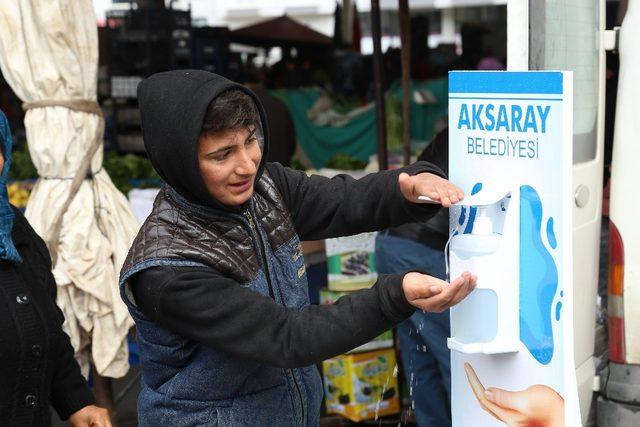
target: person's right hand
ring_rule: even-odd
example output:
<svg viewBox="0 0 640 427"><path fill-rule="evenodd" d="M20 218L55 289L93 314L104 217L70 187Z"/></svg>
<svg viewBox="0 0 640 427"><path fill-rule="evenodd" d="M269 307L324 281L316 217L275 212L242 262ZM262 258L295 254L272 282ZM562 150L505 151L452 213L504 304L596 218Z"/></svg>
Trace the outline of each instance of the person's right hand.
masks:
<svg viewBox="0 0 640 427"><path fill-rule="evenodd" d="M104 408L93 405L88 405L72 414L69 419L70 424L74 427L112 427L112 425L108 411Z"/></svg>
<svg viewBox="0 0 640 427"><path fill-rule="evenodd" d="M492 405L488 405L487 410L510 427L530 426L551 427L564 427L564 399L556 391L545 385L534 385L524 390L518 391L511 391L490 387L485 392L485 396Z"/></svg>
<svg viewBox="0 0 640 427"><path fill-rule="evenodd" d="M412 305L427 312L443 312L464 299L476 286L477 277L472 275L468 272L464 272L461 276L454 280L449 284L442 280L423 274L415 272L410 272L405 275L403 279L403 290L408 302Z"/></svg>
<svg viewBox="0 0 640 427"><path fill-rule="evenodd" d="M469 363L465 363L464 368L472 390L482 408L495 418L501 421L510 427L564 427L564 400L561 395L551 388L545 385L534 385L524 390L518 391L510 391L493 387L485 389L473 368Z"/></svg>

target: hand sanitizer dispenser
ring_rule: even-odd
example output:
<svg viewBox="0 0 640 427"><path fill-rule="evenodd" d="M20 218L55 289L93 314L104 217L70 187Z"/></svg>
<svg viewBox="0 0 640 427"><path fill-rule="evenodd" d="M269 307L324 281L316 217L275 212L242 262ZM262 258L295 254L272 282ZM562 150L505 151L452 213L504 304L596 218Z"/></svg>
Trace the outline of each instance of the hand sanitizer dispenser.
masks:
<svg viewBox="0 0 640 427"><path fill-rule="evenodd" d="M465 208L466 224L465 228L457 227L450 241L450 267L451 277L456 277L466 270L478 277L476 289L464 300L451 309L451 336L448 340L448 347L459 352L492 354L516 352L519 346L519 215L517 203L510 203L513 197L517 197L514 191L506 192L484 190L466 198L450 210L456 219L462 214L460 209Z"/></svg>

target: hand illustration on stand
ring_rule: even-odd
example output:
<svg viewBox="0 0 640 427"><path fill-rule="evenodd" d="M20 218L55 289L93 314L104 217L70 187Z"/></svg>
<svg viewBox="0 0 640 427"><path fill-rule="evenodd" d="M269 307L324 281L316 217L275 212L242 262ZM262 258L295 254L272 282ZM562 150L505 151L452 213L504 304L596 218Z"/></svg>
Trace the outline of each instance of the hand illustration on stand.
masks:
<svg viewBox="0 0 640 427"><path fill-rule="evenodd" d="M564 399L553 389L544 385L534 385L522 391L509 391L493 387L485 389L469 362L464 364L469 383L481 407L487 412L510 427L564 427Z"/></svg>

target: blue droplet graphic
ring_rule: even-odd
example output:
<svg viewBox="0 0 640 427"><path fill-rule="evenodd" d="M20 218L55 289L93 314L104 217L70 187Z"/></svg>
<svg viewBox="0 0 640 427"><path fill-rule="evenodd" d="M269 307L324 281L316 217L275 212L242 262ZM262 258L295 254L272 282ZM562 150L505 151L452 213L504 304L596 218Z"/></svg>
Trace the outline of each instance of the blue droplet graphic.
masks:
<svg viewBox="0 0 640 427"><path fill-rule="evenodd" d="M564 293L563 291L560 291L560 296L563 297Z"/></svg>
<svg viewBox="0 0 640 427"><path fill-rule="evenodd" d="M471 207L469 211L469 219L465 228L464 233L464 234L468 234L472 232L472 231L477 209L476 207ZM479 182L473 186L471 193L472 196L482 190L482 184L483 183Z"/></svg>
<svg viewBox="0 0 640 427"><path fill-rule="evenodd" d="M466 218L466 208L464 207L462 207L458 222L459 225L463 225Z"/></svg>
<svg viewBox="0 0 640 427"><path fill-rule="evenodd" d="M559 321L561 316L561 314L562 302L558 301L556 305L555 316L556 320Z"/></svg>
<svg viewBox="0 0 640 427"><path fill-rule="evenodd" d="M552 249L556 249L557 247L557 240L554 231L553 226L554 228L554 222L553 217L550 217L547 222L547 227L546 227L548 242Z"/></svg>
<svg viewBox="0 0 640 427"><path fill-rule="evenodd" d="M554 349L554 340L552 328L552 304L558 285L558 271L552 256L545 247L542 241L542 203L535 189L529 186L521 186L520 209L521 222L520 237L520 339L535 359L540 363L546 365L552 360Z"/></svg>

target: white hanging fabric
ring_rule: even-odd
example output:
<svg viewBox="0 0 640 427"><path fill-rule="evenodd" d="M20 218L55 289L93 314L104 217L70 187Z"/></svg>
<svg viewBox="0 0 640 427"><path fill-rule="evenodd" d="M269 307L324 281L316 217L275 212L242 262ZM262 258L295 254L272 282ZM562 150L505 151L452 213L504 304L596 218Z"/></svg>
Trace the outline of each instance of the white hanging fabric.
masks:
<svg viewBox="0 0 640 427"><path fill-rule="evenodd" d="M5 79L27 107L24 121L30 154L40 176L30 196L25 217L45 241L69 193L72 178L78 170L83 157L96 138L102 139L102 117L96 113L98 49L96 20L91 0L13 0L0 2L0 68ZM118 293L118 274L129 247L139 227L126 199L116 188L102 167L103 151L101 145L91 162L91 173L83 182L64 217L53 273L58 286L57 301L66 318L64 329L69 335L84 374L88 374L89 360L93 360L99 375L116 378L124 376L129 369L126 336L133 323Z"/></svg>

